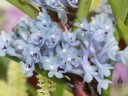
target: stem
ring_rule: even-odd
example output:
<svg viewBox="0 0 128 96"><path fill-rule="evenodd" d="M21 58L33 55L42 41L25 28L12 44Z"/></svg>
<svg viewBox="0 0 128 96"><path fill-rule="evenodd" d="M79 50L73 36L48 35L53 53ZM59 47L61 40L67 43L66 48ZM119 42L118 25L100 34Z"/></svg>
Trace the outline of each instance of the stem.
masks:
<svg viewBox="0 0 128 96"><path fill-rule="evenodd" d="M79 0L78 8L76 13L76 17L74 21L75 22L80 22L80 18L87 18L89 11L91 3L92 0ZM77 27L73 27L73 32L76 28Z"/></svg>
<svg viewBox="0 0 128 96"><path fill-rule="evenodd" d="M7 1L15 6L25 13L32 18L35 18L37 15L39 11L38 9L29 3L27 2L23 2L19 0L7 0Z"/></svg>
<svg viewBox="0 0 128 96"><path fill-rule="evenodd" d="M79 3L76 15L76 19L73 21L78 22L79 22L81 17L86 18L87 18L89 12L90 6L92 0L80 0Z"/></svg>
<svg viewBox="0 0 128 96"><path fill-rule="evenodd" d="M29 84L27 84L28 90L28 91L31 95L32 96L37 96L36 89L32 86Z"/></svg>

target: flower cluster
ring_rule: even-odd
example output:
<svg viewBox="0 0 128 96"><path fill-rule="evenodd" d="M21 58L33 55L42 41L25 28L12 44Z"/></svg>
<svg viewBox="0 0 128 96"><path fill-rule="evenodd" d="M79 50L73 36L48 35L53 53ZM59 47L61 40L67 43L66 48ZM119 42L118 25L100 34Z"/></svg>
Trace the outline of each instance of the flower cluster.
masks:
<svg viewBox="0 0 128 96"><path fill-rule="evenodd" d="M30 2L40 7L41 7L55 11L64 12L65 13L67 9L68 11L69 6L71 8L77 8L78 6L77 7L78 3L79 0L29 0Z"/></svg>
<svg viewBox="0 0 128 96"><path fill-rule="evenodd" d="M81 23L75 23L74 26L78 27L76 31L75 32L71 32L71 28L69 31L66 27L64 32L62 32L57 23L52 21L46 10L43 10L43 14L41 11L39 14L36 19L23 19L13 28L13 32L9 36L7 33L3 32L1 33L0 40L0 56L5 56L6 54L12 56L14 56L20 59L21 72L26 74L28 78L29 77L33 75L33 72L35 68L35 64L38 64L40 68L42 68L45 70L49 71L48 76L51 77L55 76L58 78L63 78L63 73L72 73L77 74L82 76L84 81L90 83L93 79L94 78L97 80L98 84L97 88L99 93L101 94L101 88L106 89L108 88L108 84L112 82L104 78L110 76L110 69L113 69L113 64L118 61L122 62L127 63L128 59L126 55L128 54L128 52L127 48L123 51L119 51L118 43L116 41L114 37L114 29L113 24L106 14L99 14L94 17L92 17L92 22L88 23L87 19L81 18Z"/></svg>

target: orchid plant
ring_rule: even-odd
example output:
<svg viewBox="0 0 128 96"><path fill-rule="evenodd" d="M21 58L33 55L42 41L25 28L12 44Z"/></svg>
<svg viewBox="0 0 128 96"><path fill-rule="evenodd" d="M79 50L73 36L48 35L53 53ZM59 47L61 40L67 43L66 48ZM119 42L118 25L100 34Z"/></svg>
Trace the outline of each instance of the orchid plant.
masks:
<svg viewBox="0 0 128 96"><path fill-rule="evenodd" d="M2 31L0 37L0 56L4 56L16 58L19 63L21 68L21 72L26 74L27 78L33 76L33 71L39 72L41 76L44 71L48 74L44 75L57 83L66 79L66 81L71 82L72 85L72 80L70 77L70 75L74 74L82 79L83 85L88 83L90 87L86 87L91 91L91 94L83 90L87 95L80 95L73 94L76 96L109 96L109 91L108 87L112 84L111 77L112 71L116 63L120 62L126 65L128 64L128 56L127 58L128 50L128 46L124 50L120 50L118 41L116 37L120 35L115 35L119 31L127 44L128 39L124 36L125 34L124 32L128 30L127 26L123 23L125 19L127 19L125 15L120 17L118 12L117 14L116 6L112 2L116 0L109 0L109 4L105 3L108 9L102 10L98 9L98 13L89 20L87 18L89 11L91 0L25 0L15 3L11 0L7 0L18 7L23 11L26 10L20 6L23 2L28 6L37 10L40 11L36 17L36 18L27 12L30 17L23 19L21 19L13 29L11 33L9 33ZM58 19L54 21L51 15L55 15ZM125 9L124 7L125 14L126 14L128 9L127 4ZM95 83L96 89L93 87L94 81ZM70 24L69 21L73 22L73 24ZM72 87L75 88L75 83ZM106 90L106 93L101 90ZM70 27L66 25L70 25L72 27L68 28ZM57 96L63 96L61 95L54 95ZM72 16L76 14L76 17ZM44 96L43 94L38 96ZM104 7L103 5L99 7ZM72 18L70 21L70 17ZM58 78L60 79L53 79Z"/></svg>

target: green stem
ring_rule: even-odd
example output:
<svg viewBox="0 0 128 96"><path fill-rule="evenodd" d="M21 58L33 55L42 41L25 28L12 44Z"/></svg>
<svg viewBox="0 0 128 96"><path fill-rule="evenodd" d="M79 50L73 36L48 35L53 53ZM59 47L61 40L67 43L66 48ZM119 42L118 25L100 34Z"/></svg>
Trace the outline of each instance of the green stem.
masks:
<svg viewBox="0 0 128 96"><path fill-rule="evenodd" d="M15 6L25 13L32 18L35 18L37 15L39 11L38 9L29 3L27 2L23 2L19 0L7 0L7 1Z"/></svg>
<svg viewBox="0 0 128 96"><path fill-rule="evenodd" d="M28 84L27 83L28 91L30 94L30 96L37 96L36 90L32 85Z"/></svg>
<svg viewBox="0 0 128 96"><path fill-rule="evenodd" d="M80 22L80 18L87 18L89 11L91 3L92 0L79 0L78 8L76 13L76 17L74 21L75 22ZM73 29L73 32L76 28L75 26Z"/></svg>
<svg viewBox="0 0 128 96"><path fill-rule="evenodd" d="M73 21L78 22L79 22L81 17L86 18L87 18L89 12L90 6L92 0L80 0L79 3L77 11L75 20Z"/></svg>
<svg viewBox="0 0 128 96"><path fill-rule="evenodd" d="M125 23L128 27L128 12L125 20Z"/></svg>

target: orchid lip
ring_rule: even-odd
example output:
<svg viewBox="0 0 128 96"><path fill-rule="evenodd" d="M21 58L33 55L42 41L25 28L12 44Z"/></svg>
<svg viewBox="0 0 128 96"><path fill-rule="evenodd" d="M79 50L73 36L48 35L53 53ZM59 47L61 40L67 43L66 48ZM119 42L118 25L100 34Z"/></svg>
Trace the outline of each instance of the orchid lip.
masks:
<svg viewBox="0 0 128 96"><path fill-rule="evenodd" d="M34 62L36 63L40 62L39 61L40 56L36 53L35 52L32 56Z"/></svg>
<svg viewBox="0 0 128 96"><path fill-rule="evenodd" d="M65 71L66 70L60 67L58 67L57 70L57 72L61 71Z"/></svg>
<svg viewBox="0 0 128 96"><path fill-rule="evenodd" d="M2 50L6 50L7 48L4 44L4 48L3 46Z"/></svg>

